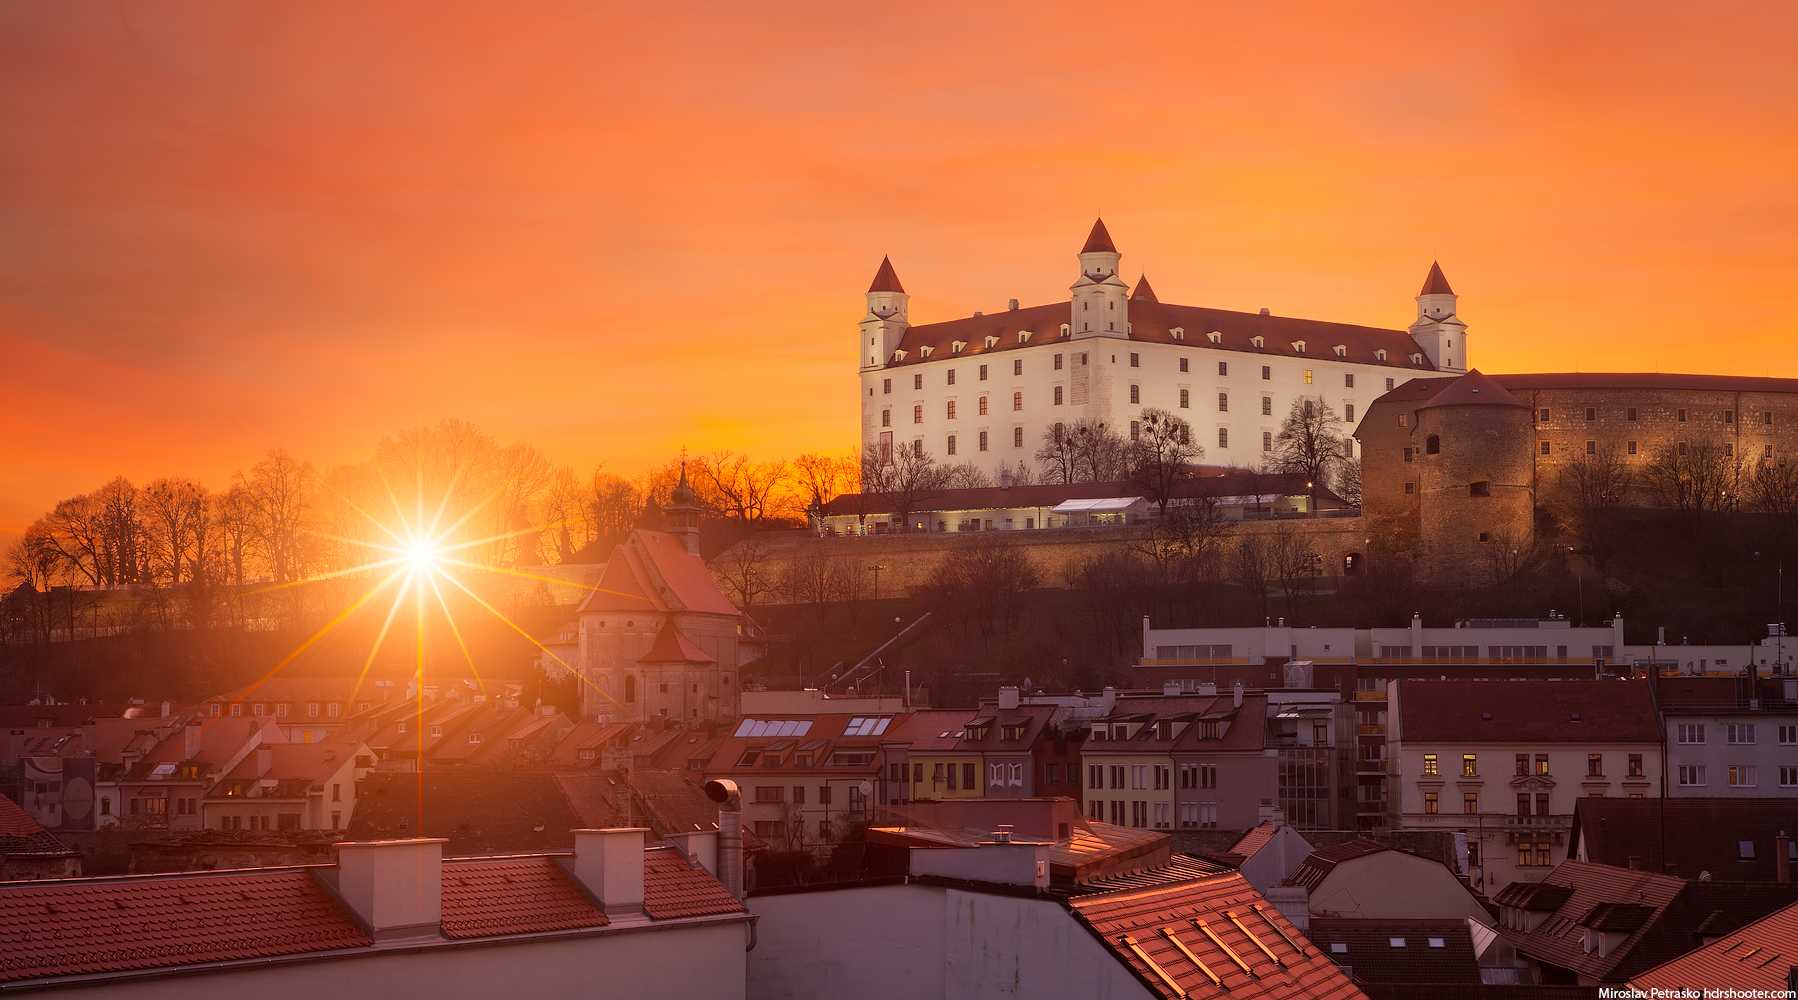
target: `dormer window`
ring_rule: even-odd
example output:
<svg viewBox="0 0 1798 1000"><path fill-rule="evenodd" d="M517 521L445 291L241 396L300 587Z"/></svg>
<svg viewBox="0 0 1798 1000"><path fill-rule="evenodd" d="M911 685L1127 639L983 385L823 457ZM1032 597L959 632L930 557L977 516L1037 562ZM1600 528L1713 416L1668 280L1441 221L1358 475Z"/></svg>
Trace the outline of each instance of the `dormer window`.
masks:
<svg viewBox="0 0 1798 1000"><path fill-rule="evenodd" d="M1341 357L1346 357L1347 350L1345 345L1336 345L1333 349L1336 356Z"/></svg>
<svg viewBox="0 0 1798 1000"><path fill-rule="evenodd" d="M1213 331L1207 334L1207 339L1214 344L1221 344L1221 332L1217 331Z"/></svg>
<svg viewBox="0 0 1798 1000"><path fill-rule="evenodd" d="M1383 349L1379 349L1374 352L1375 359L1382 362L1387 361L1387 352Z"/></svg>
<svg viewBox="0 0 1798 1000"><path fill-rule="evenodd" d="M1251 345L1256 348L1264 348L1264 338L1260 336L1251 338Z"/></svg>
<svg viewBox="0 0 1798 1000"><path fill-rule="evenodd" d="M907 356L907 352L901 349L894 352L894 356L895 362L902 362L906 360Z"/></svg>
<svg viewBox="0 0 1798 1000"><path fill-rule="evenodd" d="M1179 327L1174 327L1169 330L1170 336L1175 340L1180 341L1184 341L1184 329Z"/></svg>
<svg viewBox="0 0 1798 1000"><path fill-rule="evenodd" d="M1031 331L1020 331L1017 335L1017 341L1021 344L1029 342ZM1064 336L1068 328L1066 324L1062 324L1062 329Z"/></svg>
<svg viewBox="0 0 1798 1000"><path fill-rule="evenodd" d="M1418 353L1412 353L1409 357L1412 364L1417 365L1421 365L1423 360L1422 355Z"/></svg>
<svg viewBox="0 0 1798 1000"><path fill-rule="evenodd" d="M934 347L928 345L919 347L921 358L927 358L931 356L934 351Z"/></svg>
<svg viewBox="0 0 1798 1000"><path fill-rule="evenodd" d="M1063 338L1071 336L1071 324L1060 324L1060 333Z"/></svg>
<svg viewBox="0 0 1798 1000"><path fill-rule="evenodd" d="M967 346L967 342L963 341L954 341L951 346L952 348L952 353L959 353Z"/></svg>
<svg viewBox="0 0 1798 1000"><path fill-rule="evenodd" d="M985 346L988 348L993 348L999 343L1000 339L997 335L990 335L985 338Z"/></svg>
<svg viewBox="0 0 1798 1000"><path fill-rule="evenodd" d="M1292 349L1297 353L1302 354L1306 353L1306 342L1302 341L1291 342Z"/></svg>

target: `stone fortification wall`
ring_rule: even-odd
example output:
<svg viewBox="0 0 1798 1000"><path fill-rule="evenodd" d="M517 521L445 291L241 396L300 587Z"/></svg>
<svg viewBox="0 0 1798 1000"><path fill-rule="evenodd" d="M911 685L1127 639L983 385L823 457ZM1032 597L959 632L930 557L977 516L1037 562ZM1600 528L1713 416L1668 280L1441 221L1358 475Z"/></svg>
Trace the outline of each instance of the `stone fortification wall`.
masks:
<svg viewBox="0 0 1798 1000"><path fill-rule="evenodd" d="M857 560L864 567L880 564L879 585L881 597L903 596L924 583L948 550L976 533L942 532L826 538L796 534L768 538L764 570L773 579L796 558L819 556ZM1142 542L1149 534L1147 527L1131 526L978 533L988 537L996 535L1023 545L1040 572L1045 587L1064 587L1063 566L1107 552L1114 552ZM1224 544L1233 536L1291 530L1305 534L1328 576L1340 572L1346 554L1367 552L1363 518L1322 518L1234 522ZM724 568L732 554L729 550L709 562L726 594L732 593ZM872 573L864 577L865 593L872 597Z"/></svg>

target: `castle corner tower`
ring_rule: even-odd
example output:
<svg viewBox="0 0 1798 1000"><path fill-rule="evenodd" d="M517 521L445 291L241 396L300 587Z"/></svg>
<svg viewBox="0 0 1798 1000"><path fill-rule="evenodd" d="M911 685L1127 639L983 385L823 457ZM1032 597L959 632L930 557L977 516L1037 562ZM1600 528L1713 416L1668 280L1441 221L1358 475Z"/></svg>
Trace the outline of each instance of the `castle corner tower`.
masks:
<svg viewBox="0 0 1798 1000"><path fill-rule="evenodd" d="M1438 263L1434 261L1421 291L1416 297L1417 317L1409 328L1411 336L1434 366L1443 372L1464 372L1469 370L1470 357L1466 335L1466 326L1456 315L1458 297L1452 290Z"/></svg>
<svg viewBox="0 0 1798 1000"><path fill-rule="evenodd" d="M867 313L860 322L861 336L860 355L862 371L881 367L890 361L910 325L907 314L908 298L888 257L884 258L867 292Z"/></svg>
<svg viewBox="0 0 1798 1000"><path fill-rule="evenodd" d="M1118 273L1121 255L1116 249L1103 222L1100 218L1095 223L1079 254L1082 275L1071 287L1072 307L1070 332L1073 338L1098 337L1127 338L1129 334L1128 313L1129 289Z"/></svg>

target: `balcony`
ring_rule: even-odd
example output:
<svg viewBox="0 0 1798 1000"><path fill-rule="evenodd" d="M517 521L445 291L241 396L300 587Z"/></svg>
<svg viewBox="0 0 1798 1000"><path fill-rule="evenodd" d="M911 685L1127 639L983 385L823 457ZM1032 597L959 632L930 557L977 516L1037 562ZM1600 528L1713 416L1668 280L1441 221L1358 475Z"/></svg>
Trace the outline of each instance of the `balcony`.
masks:
<svg viewBox="0 0 1798 1000"><path fill-rule="evenodd" d="M1386 735L1386 725L1375 723L1373 724L1367 723L1358 724L1357 731L1359 735Z"/></svg>
<svg viewBox="0 0 1798 1000"><path fill-rule="evenodd" d="M1387 690L1383 689L1357 689L1354 693L1354 700L1359 701L1386 702L1388 698Z"/></svg>
<svg viewBox="0 0 1798 1000"><path fill-rule="evenodd" d="M1511 815L1504 817L1504 828L1511 830L1563 830L1570 826L1572 816L1565 814L1560 815L1531 815L1527 816Z"/></svg>
<svg viewBox="0 0 1798 1000"><path fill-rule="evenodd" d="M1383 760L1357 760L1356 765L1356 773L1363 775L1383 775L1388 773L1388 762Z"/></svg>

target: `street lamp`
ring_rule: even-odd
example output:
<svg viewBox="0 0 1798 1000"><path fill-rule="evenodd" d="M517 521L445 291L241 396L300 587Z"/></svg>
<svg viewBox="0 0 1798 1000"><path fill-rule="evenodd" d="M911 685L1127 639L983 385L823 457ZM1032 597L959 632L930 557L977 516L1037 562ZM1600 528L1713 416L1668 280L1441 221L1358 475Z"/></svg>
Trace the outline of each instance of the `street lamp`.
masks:
<svg viewBox="0 0 1798 1000"><path fill-rule="evenodd" d="M874 573L874 591L873 600L879 600L879 573L888 567L880 564L875 564L865 567Z"/></svg>

